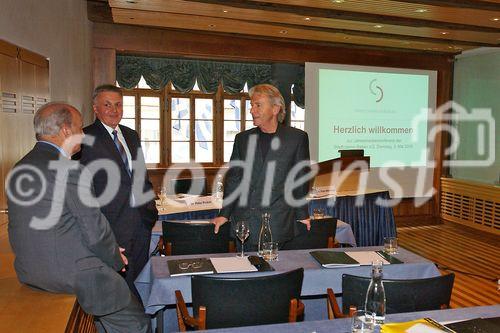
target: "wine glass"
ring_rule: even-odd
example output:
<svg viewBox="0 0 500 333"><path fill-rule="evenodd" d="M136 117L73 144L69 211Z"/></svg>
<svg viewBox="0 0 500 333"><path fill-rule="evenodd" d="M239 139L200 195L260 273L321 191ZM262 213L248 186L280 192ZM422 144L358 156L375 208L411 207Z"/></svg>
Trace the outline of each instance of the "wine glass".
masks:
<svg viewBox="0 0 500 333"><path fill-rule="evenodd" d="M237 256L243 258L244 256L244 242L249 235L250 231L249 229L248 222L244 221L238 221L236 224L235 231L237 236L241 242L241 253L238 253Z"/></svg>

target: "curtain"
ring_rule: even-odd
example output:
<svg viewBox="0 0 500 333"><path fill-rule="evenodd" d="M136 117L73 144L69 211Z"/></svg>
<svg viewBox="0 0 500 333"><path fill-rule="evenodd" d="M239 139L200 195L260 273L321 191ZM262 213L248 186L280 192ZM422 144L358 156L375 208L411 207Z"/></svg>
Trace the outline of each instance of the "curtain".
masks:
<svg viewBox="0 0 500 333"><path fill-rule="evenodd" d="M300 107L304 107L304 66L300 65L278 64L246 63L229 62L171 58L159 58L128 55L116 55L116 77L119 85L124 88L131 89L137 85L142 76L150 87L155 90L160 90L171 81L176 90L184 93L192 90L196 82L203 93L215 93L220 82L227 93L236 93L242 91L246 83L249 89L255 85L263 83L270 83L281 82L278 86L283 96L289 96L292 85L295 101ZM281 75L275 69L281 66L286 66L287 79L283 82Z"/></svg>

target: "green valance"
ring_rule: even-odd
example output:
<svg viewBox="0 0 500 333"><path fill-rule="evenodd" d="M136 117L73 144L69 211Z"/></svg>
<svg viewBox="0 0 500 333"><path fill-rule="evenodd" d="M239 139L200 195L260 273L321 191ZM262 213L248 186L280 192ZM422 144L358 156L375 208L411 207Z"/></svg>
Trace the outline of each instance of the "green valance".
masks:
<svg viewBox="0 0 500 333"><path fill-rule="evenodd" d="M116 59L116 75L119 85L127 89L131 89L137 85L142 75L147 83L153 90L161 90L170 80L177 91L188 92L192 90L196 81L201 91L205 93L212 93L216 92L218 84L222 83L224 90L230 93L236 93L243 90L245 83L247 83L249 88L260 83L269 83L271 80L271 64L241 63L184 59L160 58L155 58L135 56L118 55Z"/></svg>
<svg viewBox="0 0 500 333"><path fill-rule="evenodd" d="M116 77L119 85L127 89L135 88L143 75L147 84L154 90L160 90L171 81L175 89L184 93L192 90L196 81L201 91L205 93L215 93L218 86L222 82L223 89L229 93L237 93L242 91L246 83L249 88L261 83L273 83L279 88L286 100L289 100L292 84L295 103L304 108L304 65L279 64L245 63L173 58L159 58L128 55L116 55Z"/></svg>

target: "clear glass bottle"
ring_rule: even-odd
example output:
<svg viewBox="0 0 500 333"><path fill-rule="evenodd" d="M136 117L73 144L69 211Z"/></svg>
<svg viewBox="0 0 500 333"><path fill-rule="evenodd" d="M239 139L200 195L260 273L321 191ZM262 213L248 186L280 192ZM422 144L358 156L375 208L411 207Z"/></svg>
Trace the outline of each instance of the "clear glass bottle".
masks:
<svg viewBox="0 0 500 333"><path fill-rule="evenodd" d="M382 280L382 271L383 265L382 261L376 261L372 263L372 276L367 292L365 302L365 313L375 313L375 324L383 324L385 320L386 300L385 296L385 292Z"/></svg>
<svg viewBox="0 0 500 333"><path fill-rule="evenodd" d="M213 194L214 199L218 200L222 200L223 198L223 178L221 174L218 174L216 178L215 186L215 190Z"/></svg>
<svg viewBox="0 0 500 333"><path fill-rule="evenodd" d="M272 242L273 241L270 223L270 213L267 212L262 214L262 220L261 227L259 235L258 248L258 255L261 256L263 255L263 244L268 242Z"/></svg>

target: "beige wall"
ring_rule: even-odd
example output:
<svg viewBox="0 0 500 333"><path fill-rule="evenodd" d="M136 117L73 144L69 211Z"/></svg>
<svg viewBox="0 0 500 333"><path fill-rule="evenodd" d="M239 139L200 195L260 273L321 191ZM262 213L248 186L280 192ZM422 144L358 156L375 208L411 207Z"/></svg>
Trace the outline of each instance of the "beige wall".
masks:
<svg viewBox="0 0 500 333"><path fill-rule="evenodd" d="M45 0L41 1L25 0L0 0L0 38L18 46L22 47L49 58L50 64L50 83L51 101L60 100L69 102L81 110L87 124L92 116L90 110L90 98L92 86L91 67L91 37L92 23L87 20L86 0Z"/></svg>

